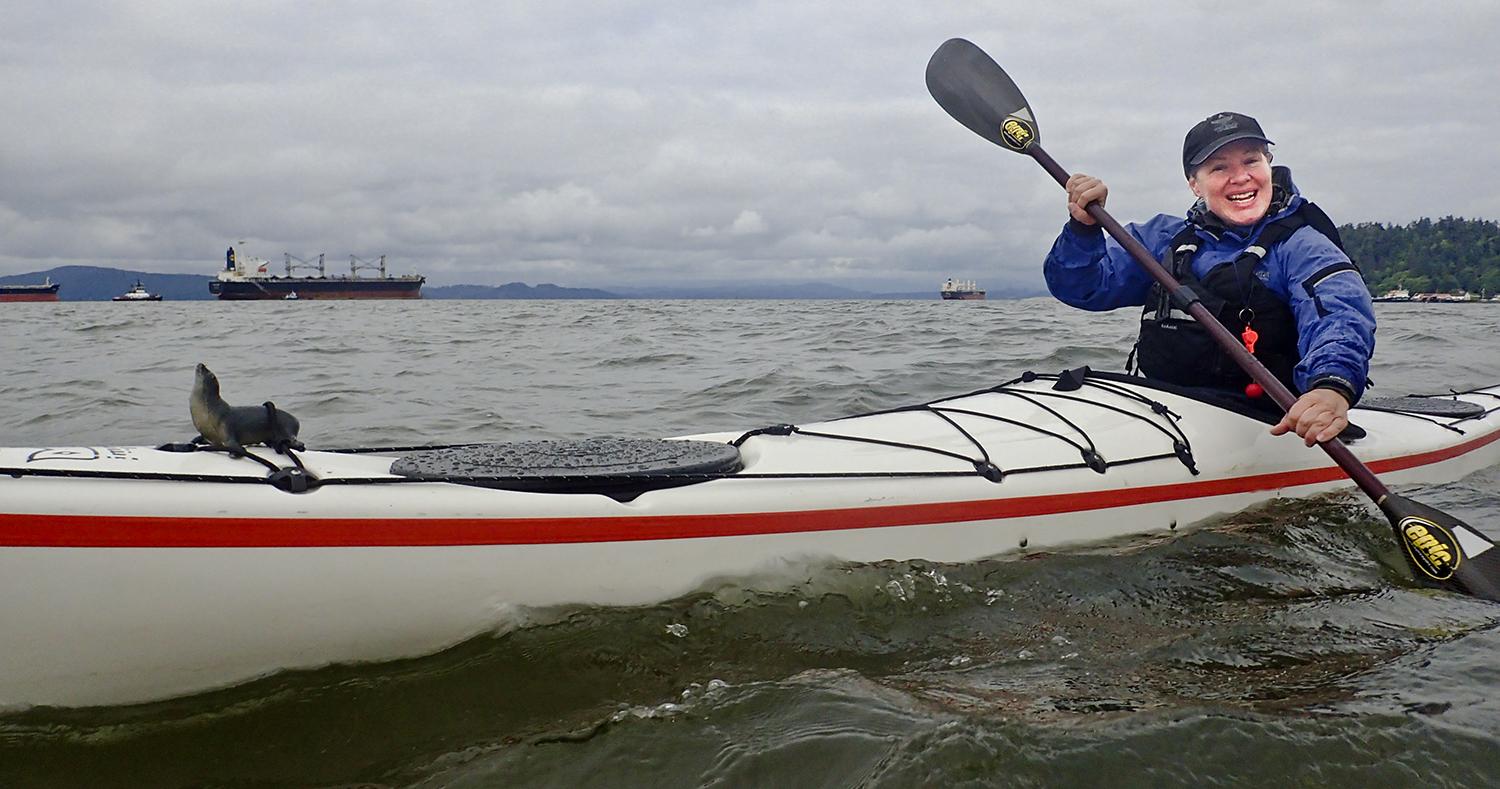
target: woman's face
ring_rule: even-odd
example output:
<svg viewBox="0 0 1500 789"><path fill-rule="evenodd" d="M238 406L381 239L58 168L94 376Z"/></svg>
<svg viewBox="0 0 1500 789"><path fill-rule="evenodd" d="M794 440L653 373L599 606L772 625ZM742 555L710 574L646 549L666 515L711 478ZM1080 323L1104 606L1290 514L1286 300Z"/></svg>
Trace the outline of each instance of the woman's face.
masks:
<svg viewBox="0 0 1500 789"><path fill-rule="evenodd" d="M1265 216L1271 203L1271 166L1263 144L1252 139L1226 144L1201 164L1189 179L1189 185L1194 194L1204 199L1210 211L1229 224L1243 226L1253 225Z"/></svg>

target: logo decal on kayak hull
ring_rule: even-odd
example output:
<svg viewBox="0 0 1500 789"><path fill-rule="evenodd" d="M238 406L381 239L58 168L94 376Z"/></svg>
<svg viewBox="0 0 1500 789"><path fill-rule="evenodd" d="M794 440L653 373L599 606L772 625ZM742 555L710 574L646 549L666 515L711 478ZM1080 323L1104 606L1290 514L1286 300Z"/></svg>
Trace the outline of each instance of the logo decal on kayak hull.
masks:
<svg viewBox="0 0 1500 789"><path fill-rule="evenodd" d="M1408 516L1401 520L1398 527L1408 554L1416 568L1434 580L1447 581L1453 576L1460 564L1462 555L1452 534L1444 527L1428 519L1417 516Z"/></svg>

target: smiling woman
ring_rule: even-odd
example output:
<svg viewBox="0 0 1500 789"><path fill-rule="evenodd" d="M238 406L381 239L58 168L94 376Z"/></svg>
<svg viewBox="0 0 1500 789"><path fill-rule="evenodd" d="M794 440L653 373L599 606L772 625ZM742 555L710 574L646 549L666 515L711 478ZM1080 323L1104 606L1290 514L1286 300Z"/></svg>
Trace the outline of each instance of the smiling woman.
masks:
<svg viewBox="0 0 1500 789"><path fill-rule="evenodd" d="M1299 399L1254 353L1258 336L1248 325L1254 317L1251 308L1241 308L1243 346L1207 305L1232 300L1235 295L1211 291L1194 274L1191 261L1201 242L1219 239L1223 221L1193 220L1199 205L1189 215L1189 222L1166 247L1176 272L1169 272L1138 237L1139 231L1125 228L1107 212L1097 198L1084 204L1073 190L1084 176L1072 176L1039 145L1034 115L1011 78L984 52L965 39L953 38L941 45L928 63L927 80L930 93L953 118L990 141L1030 157L1070 193L1070 206L1077 202L1098 227L1153 279L1158 310L1154 320L1148 302L1139 349L1147 341L1146 327L1165 325L1160 319L1176 309L1187 313L1177 326L1187 338L1200 333L1254 381L1244 392L1252 401L1266 395L1285 413L1270 432L1278 436L1295 427L1311 446L1315 442L1386 515L1399 541L1407 547L1409 567L1455 590L1491 600L1500 600L1500 555L1489 552L1494 543L1477 530L1440 511L1393 493L1344 443L1324 434L1338 434L1342 416L1325 429L1308 422L1323 406L1316 389ZM1278 215L1257 223L1260 230L1252 245L1241 252L1227 268L1250 275L1241 281L1253 289L1259 276L1253 269L1274 248L1308 226L1338 247L1338 233L1327 216L1307 203L1293 208L1276 208ZM1194 140L1205 122L1215 128L1207 154L1245 136L1245 125L1223 113L1196 126L1184 144L1184 167L1188 171L1205 150ZM1357 270L1346 257L1302 282L1309 296L1318 301L1317 286L1337 274ZM1273 185L1291 193L1289 172L1273 172ZM1016 119L1027 134L1017 136L1009 126ZM1349 432L1349 440L1368 434ZM1330 397L1346 398L1336 389ZM1285 200L1273 194L1277 207ZM1203 237L1194 224L1208 231ZM1369 294L1361 287L1365 304ZM1318 314L1327 314L1319 302Z"/></svg>
<svg viewBox="0 0 1500 789"><path fill-rule="evenodd" d="M1348 426L1347 411L1363 392L1374 343L1374 313L1360 273L1345 253L1332 221L1298 192L1286 167L1271 167L1270 141L1255 118L1225 111L1197 123L1184 138L1183 166L1189 188L1197 199L1184 218L1160 215L1143 224L1130 226L1131 233L1172 270L1279 380L1300 396L1272 433L1296 432L1309 445L1335 438ZM1227 356L1189 314L1183 311L1118 243L1107 240L1087 209L1092 202L1102 205L1109 191L1100 179L1080 173L1066 180L1070 219L1048 255L1044 271L1050 290L1062 301L1085 309L1102 310L1134 305L1144 306L1141 331L1133 356L1146 376L1178 384L1227 390L1271 409L1261 386Z"/></svg>
<svg viewBox="0 0 1500 789"><path fill-rule="evenodd" d="M1209 211L1232 225L1249 226L1264 218L1271 204L1271 156L1265 144L1247 140L1227 144L1198 166L1189 177L1189 184L1195 195L1204 200Z"/></svg>
<svg viewBox="0 0 1500 789"><path fill-rule="evenodd" d="M1197 197L1204 200L1209 211L1232 225L1251 226L1265 217L1271 205L1272 192L1270 143L1256 132L1256 136L1226 142L1203 158L1193 162L1187 173L1189 186Z"/></svg>

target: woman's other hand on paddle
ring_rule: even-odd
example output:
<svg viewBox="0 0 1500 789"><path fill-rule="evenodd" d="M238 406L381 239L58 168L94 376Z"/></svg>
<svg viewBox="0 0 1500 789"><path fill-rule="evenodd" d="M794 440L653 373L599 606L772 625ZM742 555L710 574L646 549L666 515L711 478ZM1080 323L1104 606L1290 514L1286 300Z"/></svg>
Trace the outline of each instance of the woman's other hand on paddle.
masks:
<svg viewBox="0 0 1500 789"><path fill-rule="evenodd" d="M1079 222L1088 225L1096 224L1095 220L1089 215L1086 209L1089 204L1096 202L1104 208L1108 192L1106 185L1099 179L1082 173L1075 173L1064 183L1068 196L1068 207L1071 216Z"/></svg>
<svg viewBox="0 0 1500 789"><path fill-rule="evenodd" d="M1348 425L1349 402L1339 393L1333 389L1320 388L1309 391L1301 396L1286 413L1280 422L1271 428L1271 434L1280 435L1294 431L1310 447L1317 443L1326 442L1338 436Z"/></svg>

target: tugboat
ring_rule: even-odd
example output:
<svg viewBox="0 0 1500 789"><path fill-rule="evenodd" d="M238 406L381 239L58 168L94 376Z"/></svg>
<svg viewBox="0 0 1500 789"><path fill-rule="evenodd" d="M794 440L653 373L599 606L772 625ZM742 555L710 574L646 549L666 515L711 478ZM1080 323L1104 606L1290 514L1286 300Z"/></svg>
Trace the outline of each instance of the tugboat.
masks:
<svg viewBox="0 0 1500 789"><path fill-rule="evenodd" d="M141 281L137 280L133 287L125 293L112 297L112 301L121 302L154 301L160 301L164 298L159 294L153 294L148 292Z"/></svg>
<svg viewBox="0 0 1500 789"><path fill-rule="evenodd" d="M986 300L986 292L978 287L975 281L956 281L950 277L943 284L940 290L940 295L943 300Z"/></svg>

